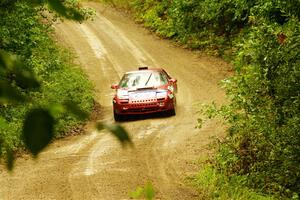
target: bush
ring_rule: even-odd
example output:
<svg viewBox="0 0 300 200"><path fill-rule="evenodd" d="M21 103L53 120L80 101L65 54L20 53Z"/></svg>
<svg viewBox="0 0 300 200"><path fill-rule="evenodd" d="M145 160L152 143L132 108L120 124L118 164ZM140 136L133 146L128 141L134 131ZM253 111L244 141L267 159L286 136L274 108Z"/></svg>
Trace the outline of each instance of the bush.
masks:
<svg viewBox="0 0 300 200"><path fill-rule="evenodd" d="M217 154L215 167L230 177L238 175L242 177L247 177L246 182L248 186L267 193L272 193L285 198L291 198L298 199L300 188L299 182L300 176L300 139L299 135L300 125L300 95L299 91L300 85L300 40L299 36L300 24L298 18L291 16L283 21L280 17L270 17L270 13L266 14L266 7L262 7L261 13L256 16L251 17L252 26L242 40L237 43L238 50L234 61L236 74L223 82L227 91L227 95L230 99L230 104L219 109L213 107L205 111L212 116L220 115L230 124L229 134L224 143L219 146L219 153Z"/></svg>
<svg viewBox="0 0 300 200"><path fill-rule="evenodd" d="M253 187L264 188L266 192L278 192L284 195L290 196L300 191L299 179L300 177L300 159L299 155L300 145L300 139L299 135L300 125L300 96L299 92L300 84L300 57L299 22L291 20L283 26L273 25L266 25L254 28L238 54L236 61L236 75L226 81L227 93L231 100L230 104L227 109L231 112L220 112L227 120L231 124L230 131L230 137L225 145L225 149L229 149L231 155L228 156L228 150L220 149L220 153L219 158L221 163L226 160L227 164L221 168L226 168L229 173L236 173L248 176L249 184ZM280 39L284 33L285 40ZM233 156L237 159L228 160Z"/></svg>
<svg viewBox="0 0 300 200"><path fill-rule="evenodd" d="M16 84L14 74L6 73L0 79L8 81L29 100L20 104L0 103L0 120L2 123L0 130L0 157L6 154L7 149L11 149L15 150L23 146L21 135L24 118L28 111L33 108L46 108L64 103L70 99L74 100L83 111L90 112L93 104L92 93L92 88L86 76L71 61L73 57L66 51L57 46L50 35L52 34L51 22L43 19L39 13L40 7L36 7L25 1L12 2L0 4L0 48L13 54L17 54L20 59L24 61L22 67L26 67L28 71L34 73L38 78L42 85L37 89L24 89L20 84ZM61 115L56 115L56 136L63 136L70 128L82 123L81 119L68 115ZM55 114L55 109L52 109Z"/></svg>
<svg viewBox="0 0 300 200"><path fill-rule="evenodd" d="M197 188L202 198L209 199L229 200L227 199L236 200L274 200L277 198L270 196L266 196L261 193L256 192L249 188L245 187L246 177L234 176L228 177L214 169L215 168L206 164L206 167L201 170L196 176L189 178L189 182Z"/></svg>

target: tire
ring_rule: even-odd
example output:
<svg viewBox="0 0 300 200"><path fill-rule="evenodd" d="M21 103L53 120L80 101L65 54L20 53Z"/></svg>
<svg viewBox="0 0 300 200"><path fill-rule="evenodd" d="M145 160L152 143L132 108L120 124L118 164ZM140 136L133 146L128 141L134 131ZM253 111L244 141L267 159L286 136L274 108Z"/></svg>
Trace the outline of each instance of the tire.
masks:
<svg viewBox="0 0 300 200"><path fill-rule="evenodd" d="M175 108L169 111L168 112L169 116L175 116L176 114Z"/></svg>
<svg viewBox="0 0 300 200"><path fill-rule="evenodd" d="M114 120L117 122L122 121L123 117L122 116L118 114L114 111Z"/></svg>
<svg viewBox="0 0 300 200"><path fill-rule="evenodd" d="M176 114L176 109L177 103L175 98L173 103L174 105L173 104L173 109L169 111L168 112L169 115L171 116L175 116Z"/></svg>

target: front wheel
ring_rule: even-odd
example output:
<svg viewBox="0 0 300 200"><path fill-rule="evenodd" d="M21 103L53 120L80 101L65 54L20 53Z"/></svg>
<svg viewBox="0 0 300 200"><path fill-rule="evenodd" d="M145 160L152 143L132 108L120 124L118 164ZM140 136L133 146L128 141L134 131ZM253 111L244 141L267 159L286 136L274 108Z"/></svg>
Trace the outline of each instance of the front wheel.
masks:
<svg viewBox="0 0 300 200"><path fill-rule="evenodd" d="M175 108L169 111L168 112L169 115L171 116L175 116L176 114Z"/></svg>
<svg viewBox="0 0 300 200"><path fill-rule="evenodd" d="M170 116L175 116L176 114L176 100L174 103L173 109L170 110L166 113Z"/></svg>
<svg viewBox="0 0 300 200"><path fill-rule="evenodd" d="M114 111L114 120L117 122L122 121L123 117L122 116L118 114Z"/></svg>
<svg viewBox="0 0 300 200"><path fill-rule="evenodd" d="M173 109L172 109L167 113L171 116L175 116L176 114L176 107L177 105L176 98L174 98L173 103Z"/></svg>

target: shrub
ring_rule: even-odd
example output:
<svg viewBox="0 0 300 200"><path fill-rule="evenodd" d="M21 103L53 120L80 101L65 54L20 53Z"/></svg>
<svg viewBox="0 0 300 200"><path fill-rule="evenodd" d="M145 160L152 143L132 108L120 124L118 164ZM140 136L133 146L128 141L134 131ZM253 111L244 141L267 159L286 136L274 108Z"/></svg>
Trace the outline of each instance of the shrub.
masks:
<svg viewBox="0 0 300 200"><path fill-rule="evenodd" d="M27 101L20 104L0 103L0 120L2 123L0 130L0 157L6 154L7 149L15 150L23 146L21 135L24 118L30 109L35 108L45 108L53 105L65 103L70 98L76 102L83 111L90 112L93 104L92 97L92 88L86 76L72 62L72 56L66 51L57 46L51 37L52 31L50 22L44 21L39 13L39 8L25 1L18 1L5 4L0 4L0 48L6 51L17 55L24 63L18 67L23 67L36 75L41 83L39 89L25 89L19 84L17 84L13 73L1 73L0 79L10 82L12 86L26 96ZM55 136L63 136L70 128L75 126L82 122L80 119L69 115L57 115L55 119L57 124Z"/></svg>

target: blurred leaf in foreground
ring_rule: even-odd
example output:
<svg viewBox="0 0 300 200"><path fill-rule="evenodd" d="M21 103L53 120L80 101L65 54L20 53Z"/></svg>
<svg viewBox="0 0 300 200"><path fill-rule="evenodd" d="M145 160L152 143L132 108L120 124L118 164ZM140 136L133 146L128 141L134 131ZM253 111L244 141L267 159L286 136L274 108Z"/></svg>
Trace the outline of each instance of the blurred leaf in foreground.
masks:
<svg viewBox="0 0 300 200"><path fill-rule="evenodd" d="M77 104L71 101L68 101L64 103L64 105L65 109L77 117L82 120L86 119L90 116L89 115L88 113L83 111L83 110L79 108Z"/></svg>
<svg viewBox="0 0 300 200"><path fill-rule="evenodd" d="M122 146L124 146L126 144L134 145L133 144L127 132L121 125L117 124L107 124L99 122L100 123L97 123L96 127L99 131L105 129L109 131L121 142Z"/></svg>
<svg viewBox="0 0 300 200"><path fill-rule="evenodd" d="M50 9L54 10L55 12L64 17L68 19L72 19L78 21L83 21L84 19L84 15L81 14L78 10L74 8L70 8L64 5L62 0L48 0L47 2Z"/></svg>
<svg viewBox="0 0 300 200"><path fill-rule="evenodd" d="M21 93L21 92L11 85L6 82L7 81L1 81L0 79L0 103L4 104L9 103L14 103L21 102L25 100L24 96Z"/></svg>
<svg viewBox="0 0 300 200"><path fill-rule="evenodd" d="M14 80L18 86L24 89L29 88L36 88L40 87L40 83L37 80L32 72L26 69L25 65L24 67L24 62L21 58L17 56L0 49L0 74L2 78L9 77L10 81Z"/></svg>
<svg viewBox="0 0 300 200"><path fill-rule="evenodd" d="M39 109L34 109L29 112L26 116L23 128L23 134L24 142L26 146L30 151L32 155L36 157L40 151L46 147L50 142L52 139L54 135L54 118L50 115L49 111L44 109L38 108Z"/></svg>
<svg viewBox="0 0 300 200"><path fill-rule="evenodd" d="M15 76L15 80L18 86L24 89L31 88L39 88L40 86L40 84L34 76L32 72L20 68L16 66L13 72Z"/></svg>
<svg viewBox="0 0 300 200"><path fill-rule="evenodd" d="M5 70L3 69L8 69L13 67L14 63L11 55L9 54L5 51L1 49L0 50L0 70L1 70L0 72L2 72Z"/></svg>

